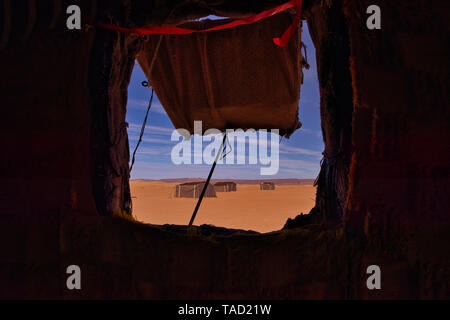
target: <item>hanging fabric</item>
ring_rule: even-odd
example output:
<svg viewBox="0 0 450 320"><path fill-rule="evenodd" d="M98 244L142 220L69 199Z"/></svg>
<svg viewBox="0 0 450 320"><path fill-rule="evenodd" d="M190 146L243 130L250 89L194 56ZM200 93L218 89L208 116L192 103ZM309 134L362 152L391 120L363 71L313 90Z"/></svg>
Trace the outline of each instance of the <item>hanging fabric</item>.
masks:
<svg viewBox="0 0 450 320"><path fill-rule="evenodd" d="M179 35L166 35L163 40L150 78L149 71L158 39L150 37L137 57L138 61L150 82L167 113L176 128L183 128L193 132L194 121L202 120L203 131L212 128L221 130L230 129L280 129L280 134L288 137L301 126L298 117L298 107L300 92L302 62L300 29L289 29L292 24L298 18L287 12L283 12L252 24L242 25L235 28L208 32ZM281 34L287 28L292 31L292 38L284 48L277 47L271 40L273 32ZM191 29L196 28L200 30L213 28L228 22L221 20L204 20L185 24Z"/></svg>

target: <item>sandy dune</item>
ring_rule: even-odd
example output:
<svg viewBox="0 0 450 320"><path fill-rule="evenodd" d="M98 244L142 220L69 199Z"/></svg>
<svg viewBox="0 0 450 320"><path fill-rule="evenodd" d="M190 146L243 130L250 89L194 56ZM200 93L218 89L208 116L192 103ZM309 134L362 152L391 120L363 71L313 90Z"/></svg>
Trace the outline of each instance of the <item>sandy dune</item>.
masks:
<svg viewBox="0 0 450 320"><path fill-rule="evenodd" d="M208 224L224 227L266 232L280 229L289 217L294 217L301 212L308 213L314 204L316 188L311 185L292 185L276 186L276 190L270 191L259 191L259 185L237 185L237 192L217 192L217 198L204 198L194 223L195 225ZM197 199L177 198L173 196L176 183L171 183L135 180L131 182L131 191L133 199L133 214L137 220L147 223L158 224L175 224L186 225L189 221L196 203Z"/></svg>

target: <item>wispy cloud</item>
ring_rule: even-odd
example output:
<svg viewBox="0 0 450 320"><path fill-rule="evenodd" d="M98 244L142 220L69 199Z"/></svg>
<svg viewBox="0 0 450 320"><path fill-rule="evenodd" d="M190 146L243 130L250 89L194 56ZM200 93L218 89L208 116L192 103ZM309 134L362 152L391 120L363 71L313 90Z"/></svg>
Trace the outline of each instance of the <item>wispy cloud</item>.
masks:
<svg viewBox="0 0 450 320"><path fill-rule="evenodd" d="M318 151L308 149L299 147L295 147L284 144L282 144L280 148L280 153L282 154L303 155L312 156L319 159L322 157L322 153Z"/></svg>
<svg viewBox="0 0 450 320"><path fill-rule="evenodd" d="M170 138L166 139L165 139L150 137L143 136L142 139L143 142L152 143L162 144L167 145L173 145L176 143L170 140ZM137 135L129 135L129 140L137 142L139 138L139 136Z"/></svg>
<svg viewBox="0 0 450 320"><path fill-rule="evenodd" d="M309 171L313 170L317 170L319 167L319 161L311 161L296 159L280 159L280 167L283 168L294 169L298 169L309 170Z"/></svg>
<svg viewBox="0 0 450 320"><path fill-rule="evenodd" d="M147 101L143 99L129 99L128 101L127 108L129 108L141 110L146 110L148 107L149 101ZM151 112L162 114L166 115L166 112L161 103L153 101L150 111Z"/></svg>
<svg viewBox="0 0 450 320"><path fill-rule="evenodd" d="M322 137L322 132L319 130L315 130L304 128L303 127L299 129L300 133L302 133L314 135L318 137Z"/></svg>
<svg viewBox="0 0 450 320"><path fill-rule="evenodd" d="M152 146L150 147L140 147L137 152L137 155L151 155L166 156L170 155L171 151L171 149L170 147L162 146ZM168 159L170 163L170 158L168 158Z"/></svg>
<svg viewBox="0 0 450 320"><path fill-rule="evenodd" d="M146 125L145 128L146 132L149 133L154 134L158 134L171 135L174 129L174 128L150 125ZM128 128L128 132L135 133L140 133L142 125L138 124L130 123Z"/></svg>

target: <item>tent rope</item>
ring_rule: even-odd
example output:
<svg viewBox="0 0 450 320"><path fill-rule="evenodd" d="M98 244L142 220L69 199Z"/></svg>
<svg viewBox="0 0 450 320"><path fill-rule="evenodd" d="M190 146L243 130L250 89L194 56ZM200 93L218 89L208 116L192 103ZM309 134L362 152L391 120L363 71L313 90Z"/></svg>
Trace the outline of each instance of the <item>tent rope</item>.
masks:
<svg viewBox="0 0 450 320"><path fill-rule="evenodd" d="M148 115L152 105L154 95L154 91L153 86L151 90L151 95L149 103L143 123L141 127L141 129L139 139L137 143L133 152L131 166L130 164L129 173L129 177L131 174L131 172L135 162L135 156L143 137L148 117ZM149 79L151 79L151 75L156 59L163 37L163 35L160 35L150 66L148 76ZM148 82L143 80L142 85L145 87L149 87L152 85Z"/></svg>
<svg viewBox="0 0 450 320"><path fill-rule="evenodd" d="M303 68L305 68L307 70L311 69L310 68L310 66L308 62L307 51L307 47L304 42L301 42L301 48L305 49L304 50L304 55L301 63Z"/></svg>
<svg viewBox="0 0 450 320"><path fill-rule="evenodd" d="M131 174L132 169L135 162L135 156L143 137L147 120L150 109L151 108L154 94L154 92L153 88L152 88L150 101L148 106L147 110L141 129L139 139L137 143L133 152L131 165L130 166L129 173Z"/></svg>
<svg viewBox="0 0 450 320"><path fill-rule="evenodd" d="M222 155L220 159L222 160L222 159L226 158L227 155L232 152L232 147L229 141L227 134L225 134L226 145L224 145ZM230 150L228 151L227 152L227 147Z"/></svg>

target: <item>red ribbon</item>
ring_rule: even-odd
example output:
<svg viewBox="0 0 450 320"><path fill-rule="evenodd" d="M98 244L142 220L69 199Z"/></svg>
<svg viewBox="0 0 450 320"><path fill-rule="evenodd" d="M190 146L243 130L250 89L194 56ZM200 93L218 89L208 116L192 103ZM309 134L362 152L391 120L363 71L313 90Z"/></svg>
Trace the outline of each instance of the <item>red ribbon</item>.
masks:
<svg viewBox="0 0 450 320"><path fill-rule="evenodd" d="M274 43L281 47L285 47L293 35L300 22L301 9L302 5L302 0L292 0L272 9L267 10L247 18L237 20L215 27L202 30L197 30L167 26L154 26L135 28L126 28L109 24L105 24L100 22L96 25L103 28L109 29L128 34L132 34L140 36L155 34L187 34L227 29L241 25L251 24L264 18L269 17L295 6L297 7L297 14L292 23L280 38L273 38Z"/></svg>
<svg viewBox="0 0 450 320"><path fill-rule="evenodd" d="M302 0L296 0L295 2L294 0L296 7L297 5L297 13L292 23L288 28L283 34L281 38L275 38L273 39L274 43L280 47L286 47L297 28L300 23L301 19Z"/></svg>

